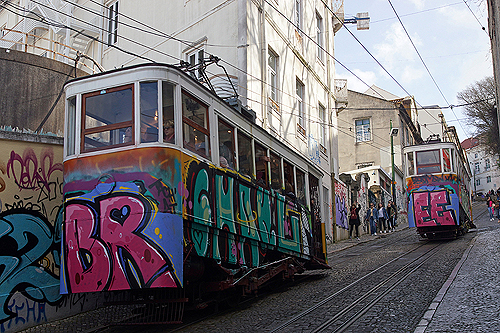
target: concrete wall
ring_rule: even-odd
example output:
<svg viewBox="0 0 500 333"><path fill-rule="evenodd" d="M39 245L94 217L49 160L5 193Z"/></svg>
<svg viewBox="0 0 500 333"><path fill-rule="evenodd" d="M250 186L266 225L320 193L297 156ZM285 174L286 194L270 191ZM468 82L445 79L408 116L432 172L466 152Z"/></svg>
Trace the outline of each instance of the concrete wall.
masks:
<svg viewBox="0 0 500 333"><path fill-rule="evenodd" d="M62 164L63 147L61 138L0 131L0 268L0 328L0 332L11 331L13 332L48 321L69 316L94 307L98 304L97 299L103 295L89 294L60 295L59 290L62 208L63 199L62 192L63 179Z"/></svg>
<svg viewBox="0 0 500 333"><path fill-rule="evenodd" d="M339 172L342 173L357 169L360 163L372 163L372 165L379 165L390 174L391 172L391 159L390 155L391 149L389 131L390 133L390 120L392 119L393 127L400 127L400 120L397 109L392 102L349 90L348 95L349 102L347 109L342 110L338 115L339 137ZM370 119L371 140L364 142L356 142L355 119ZM397 135L394 139L395 165L402 169L401 154L401 135Z"/></svg>
<svg viewBox="0 0 500 333"><path fill-rule="evenodd" d="M9 126L36 130L46 116L57 99L65 81L75 76L74 68L70 66L57 61L28 53L0 48L0 126ZM64 94L63 94L43 127L44 132L63 133L64 119ZM87 75L82 71L78 70L78 76Z"/></svg>

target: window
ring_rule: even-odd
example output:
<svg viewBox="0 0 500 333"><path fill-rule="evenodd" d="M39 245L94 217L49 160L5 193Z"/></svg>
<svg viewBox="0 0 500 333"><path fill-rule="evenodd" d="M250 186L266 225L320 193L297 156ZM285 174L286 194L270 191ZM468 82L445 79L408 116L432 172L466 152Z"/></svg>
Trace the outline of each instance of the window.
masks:
<svg viewBox="0 0 500 333"><path fill-rule="evenodd" d="M475 172L480 172L480 169L479 162L475 162L474 168Z"/></svg>
<svg viewBox="0 0 500 333"><path fill-rule="evenodd" d="M183 90L182 95L183 132L184 147L206 158L210 158L210 144L209 140L210 136L208 122L208 107L204 104Z"/></svg>
<svg viewBox="0 0 500 333"><path fill-rule="evenodd" d="M285 194L288 196L292 195L291 196L295 197L295 186L294 173L294 169L293 165L286 161L283 162L284 171L285 189Z"/></svg>
<svg viewBox="0 0 500 333"><path fill-rule="evenodd" d="M356 138L356 142L362 142L369 141L371 140L370 125L370 119L364 119L360 120L356 120L355 122Z"/></svg>
<svg viewBox="0 0 500 333"><path fill-rule="evenodd" d="M89 93L82 96L83 101L82 106L82 116L83 122L81 148L82 152L100 149L104 149L120 145L134 144L135 140L134 135L133 115L134 109L134 93L133 84L125 86Z"/></svg>
<svg viewBox="0 0 500 333"><path fill-rule="evenodd" d="M158 81L152 82L140 82L140 119L141 123L140 130L141 142L158 142Z"/></svg>
<svg viewBox="0 0 500 333"><path fill-rule="evenodd" d="M437 173L441 171L440 153L439 148L435 150L423 151L416 152L417 174L422 174Z"/></svg>
<svg viewBox="0 0 500 333"><path fill-rule="evenodd" d="M489 183L491 182L491 176L487 176L486 179L488 184Z"/></svg>
<svg viewBox="0 0 500 333"><path fill-rule="evenodd" d="M317 27L317 37L318 53L318 57L321 62L323 62L324 58L324 48L323 37L324 33L323 24L323 20L319 13L316 13Z"/></svg>
<svg viewBox="0 0 500 333"><path fill-rule="evenodd" d="M66 156L73 155L75 152L75 137L76 115L76 97L72 97L67 100L68 109L67 120L67 131L65 135L67 139L66 150Z"/></svg>
<svg viewBox="0 0 500 333"><path fill-rule="evenodd" d="M277 102L277 88L278 84L277 79L277 70L278 58L270 49L268 52L268 69L269 91L269 97L270 97L272 101Z"/></svg>
<svg viewBox="0 0 500 333"><path fill-rule="evenodd" d="M306 203L306 194L305 187L306 189L305 178L305 173L297 169L296 170L296 174L297 194L297 198L299 202L305 205Z"/></svg>
<svg viewBox="0 0 500 333"><path fill-rule="evenodd" d="M478 158L478 153L475 153L474 157L477 158Z"/></svg>
<svg viewBox="0 0 500 333"><path fill-rule="evenodd" d="M490 161L491 160L487 159L485 161L485 170L489 170L491 167Z"/></svg>
<svg viewBox="0 0 500 333"><path fill-rule="evenodd" d="M204 56L204 50L202 49L197 49L197 50L187 55L187 61L189 64L190 68L194 68L188 72L190 73L190 74L193 78L200 79L202 78L202 70L201 65L203 64Z"/></svg>
<svg viewBox="0 0 500 333"><path fill-rule="evenodd" d="M302 0L295 0L294 10L295 12L294 23L298 31L302 29L302 19L303 21L302 14Z"/></svg>
<svg viewBox="0 0 500 333"><path fill-rule="evenodd" d="M118 1L108 7L108 45L111 45L116 43L117 42L118 20Z"/></svg>
<svg viewBox="0 0 500 333"><path fill-rule="evenodd" d="M326 136L327 131L326 130L327 121L326 116L326 111L325 107L320 104L319 105L319 109L320 127L320 132L319 130L320 136L320 143L322 147L326 147L327 145L326 141L327 134Z"/></svg>
<svg viewBox="0 0 500 333"><path fill-rule="evenodd" d="M444 166L443 172L451 172L452 170L450 150L449 148L443 148L442 152L443 162L443 168Z"/></svg>
<svg viewBox="0 0 500 333"><path fill-rule="evenodd" d="M414 163L414 157L413 152L409 152L407 155L408 171L408 175L413 175L415 174Z"/></svg>
<svg viewBox="0 0 500 333"><path fill-rule="evenodd" d="M175 143L175 132L174 109L174 86L167 82L162 82L162 108L163 136L163 142L170 143Z"/></svg>
<svg viewBox="0 0 500 333"><path fill-rule="evenodd" d="M234 128L221 120L220 119L218 125L219 147L219 162L221 166L226 168L235 169L235 165L234 164L235 160L234 155Z"/></svg>
<svg viewBox="0 0 500 333"><path fill-rule="evenodd" d="M267 155L267 149L261 145L255 142L255 155L256 177L257 185L267 188L269 187L269 168L268 163L270 159Z"/></svg>
<svg viewBox="0 0 500 333"><path fill-rule="evenodd" d="M476 185L479 186L480 184L480 179L476 179Z"/></svg>
<svg viewBox="0 0 500 333"><path fill-rule="evenodd" d="M248 177L253 176L254 172L253 166L252 151L252 143L250 138L238 131L238 163L239 173Z"/></svg>
<svg viewBox="0 0 500 333"><path fill-rule="evenodd" d="M304 92L305 88L303 83L297 79L296 80L296 99L298 114L298 118L299 132L305 135L305 126L304 103Z"/></svg>
<svg viewBox="0 0 500 333"><path fill-rule="evenodd" d="M275 153L271 152L270 156L271 172L271 188L274 190L278 190L282 189L283 184L282 181L281 162L281 158L277 155Z"/></svg>

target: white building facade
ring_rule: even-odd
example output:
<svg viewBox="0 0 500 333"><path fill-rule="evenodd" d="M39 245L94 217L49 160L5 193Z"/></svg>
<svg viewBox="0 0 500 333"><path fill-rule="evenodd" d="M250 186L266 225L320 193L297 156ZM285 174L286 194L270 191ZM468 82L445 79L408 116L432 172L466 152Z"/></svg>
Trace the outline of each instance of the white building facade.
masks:
<svg viewBox="0 0 500 333"><path fill-rule="evenodd" d="M474 196L480 196L484 195L491 190L496 191L500 186L500 176L499 159L498 155L493 156L487 153L485 147L481 146L477 138L470 138L461 143L466 152L472 174L472 185L471 187L474 192Z"/></svg>
<svg viewBox="0 0 500 333"><path fill-rule="evenodd" d="M311 160L321 169L322 216L328 233L332 234L333 179L338 176L338 154L336 109L339 95L345 94L346 87L335 82L334 55L334 35L343 19L343 0L258 0L254 1L238 0L173 0L169 1L151 0L146 1L126 0L19 0L6 2L0 10L0 47L21 50L73 64L91 73L148 62L183 64L193 76L207 83L207 79L221 98L228 98L237 95L242 105L256 112L256 123ZM211 62L204 72L200 70L205 62Z"/></svg>

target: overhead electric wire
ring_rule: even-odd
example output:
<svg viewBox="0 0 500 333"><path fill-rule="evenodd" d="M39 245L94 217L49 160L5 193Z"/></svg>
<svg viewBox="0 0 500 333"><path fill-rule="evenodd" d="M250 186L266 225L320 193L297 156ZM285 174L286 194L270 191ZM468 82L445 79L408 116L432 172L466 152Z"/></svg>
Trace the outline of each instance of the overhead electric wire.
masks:
<svg viewBox="0 0 500 333"><path fill-rule="evenodd" d="M391 1L392 0L388 0L389 3L394 12L398 19L401 25L412 45L414 49L421 61L428 73L435 85L441 95L447 104L451 106L449 107L457 120L458 118L453 109L453 108L448 101L430 71L422 57L419 52L402 21L394 7ZM471 136L467 132L463 127L461 123L459 121L459 124L462 130L469 136Z"/></svg>
<svg viewBox="0 0 500 333"><path fill-rule="evenodd" d="M467 6L469 10L481 27L484 32L485 30L485 32L488 36L489 38L489 35L487 31L486 30L486 29L479 20L475 14L470 7L469 4L467 4L466 0L463 0L463 3Z"/></svg>
<svg viewBox="0 0 500 333"><path fill-rule="evenodd" d="M135 22L157 31L163 36L177 41L187 45L192 45L194 43L183 40L174 37L134 19L123 14L119 12L119 15L127 18ZM324 51L337 62L367 86L370 87L367 83L362 80L349 69L340 62L321 46L317 44L315 40L306 34L301 30L297 28L302 33L306 36L314 43ZM144 47L151 51L155 51L173 58L177 60L181 60L176 57L162 52L132 40L120 35L121 38L128 40ZM121 25L125 25L138 30L158 36L160 35L125 23L124 22L120 22ZM106 19L108 18L101 14L84 7L74 4L72 4L83 9L98 15ZM268 5L275 10L281 15L286 18L289 23L293 24L286 16L269 3L267 0L265 0ZM154 62L153 60L146 58L132 52L127 51L126 53L130 55ZM243 71L229 63L222 61L233 67L237 70L247 74L251 76L250 74ZM56 24L52 23L52 24L57 26L71 29L71 28L61 24L57 23ZM94 40L106 45L108 44L95 38L91 38ZM88 0L99 5L105 8L107 8L103 5L98 3L93 0ZM56 11L62 14L70 17L74 17L62 12ZM55 10L35 1L34 2L53 10ZM99 27L97 28L107 33L107 30ZM121 51L125 51L113 45L110 45ZM259 80L265 84L266 84L263 80ZM317 106L309 105L314 108ZM68 0L64 0L62 1L69 2ZM331 12L331 10L327 5L327 7ZM406 93L410 94L405 90ZM361 46L363 44L360 42ZM364 49L368 52L366 48ZM283 93L285 92L279 90ZM40 20L43 22L44 20Z"/></svg>

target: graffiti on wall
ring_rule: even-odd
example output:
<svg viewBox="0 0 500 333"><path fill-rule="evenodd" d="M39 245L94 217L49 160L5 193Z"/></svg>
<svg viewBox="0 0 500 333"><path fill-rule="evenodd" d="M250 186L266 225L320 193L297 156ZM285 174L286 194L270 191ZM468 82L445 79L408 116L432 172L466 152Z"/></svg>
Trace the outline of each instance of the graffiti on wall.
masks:
<svg viewBox="0 0 500 333"><path fill-rule="evenodd" d="M116 175L111 182L98 183L91 192L69 194L65 203L66 216L63 240L63 249L61 281L61 293L118 290L163 287L180 287L182 283L182 218L178 215L159 210L159 205L169 210L175 205L174 198L168 194L173 192L158 180L146 174ZM116 178L129 178L134 177L133 181L117 181ZM72 185L86 189L88 182ZM163 194L163 198L158 198L157 194ZM166 188L159 191L159 187ZM166 198L170 200L157 200Z"/></svg>
<svg viewBox="0 0 500 333"><path fill-rule="evenodd" d="M366 216L366 212L368 208L369 203L368 202L368 192L367 183L364 177L361 177L360 183L360 187L357 194L357 201L358 203L361 207L359 214L360 218L360 224L364 232L368 232L369 230L369 225L364 216Z"/></svg>
<svg viewBox="0 0 500 333"><path fill-rule="evenodd" d="M14 149L3 155L8 159L0 162L0 302L2 306L0 313L0 332L22 325L42 322L46 320L46 308L60 302L59 285L60 247L61 242L60 225L62 218L62 163L57 162L58 158L52 148L44 148L37 151L32 147L14 142L6 146Z"/></svg>
<svg viewBox="0 0 500 333"><path fill-rule="evenodd" d="M336 220L336 225L343 228L347 229L349 228L348 223L348 205L347 186L339 182L335 182L335 198Z"/></svg>

